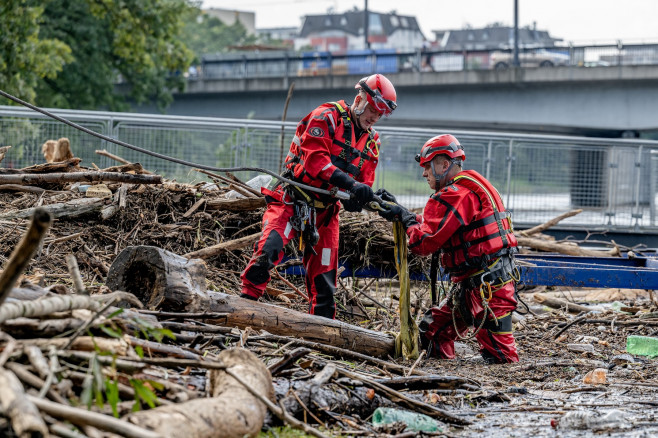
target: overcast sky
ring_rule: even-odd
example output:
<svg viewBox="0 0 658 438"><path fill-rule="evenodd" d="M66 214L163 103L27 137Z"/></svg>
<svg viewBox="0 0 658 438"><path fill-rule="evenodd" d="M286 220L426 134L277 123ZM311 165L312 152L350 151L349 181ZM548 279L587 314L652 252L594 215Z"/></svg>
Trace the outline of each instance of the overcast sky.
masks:
<svg viewBox="0 0 658 438"><path fill-rule="evenodd" d="M551 36L569 41L585 43L610 41L620 39L630 42L641 42L658 41L658 0L519 0L519 26L524 27L536 22L538 30L548 30ZM426 38L433 40L432 30L447 29L460 29L466 26L479 27L495 22L513 26L514 0L368 0L369 9L378 12L389 12L394 10L401 15L415 16ZM203 6L255 12L256 28L299 26L302 15L325 14L330 7L336 12L343 12L357 7L362 10L365 4L364 0L203 0Z"/></svg>

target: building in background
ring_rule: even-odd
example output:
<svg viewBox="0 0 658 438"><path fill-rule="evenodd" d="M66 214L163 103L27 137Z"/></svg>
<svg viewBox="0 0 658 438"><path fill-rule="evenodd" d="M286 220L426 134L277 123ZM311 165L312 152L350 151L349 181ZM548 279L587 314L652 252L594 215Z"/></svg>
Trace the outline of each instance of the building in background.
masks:
<svg viewBox="0 0 658 438"><path fill-rule="evenodd" d="M435 41L432 45L433 48L451 51L468 50L468 51L479 50L502 50L511 49L514 45L514 28L497 24L493 24L487 27L478 29L471 28L456 30L433 30ZM534 24L532 28L528 27L518 29L519 43L519 48L553 47L560 39L551 37L547 31L539 31Z"/></svg>
<svg viewBox="0 0 658 438"><path fill-rule="evenodd" d="M366 49L365 36L365 11L353 10L342 13L333 13L321 15L308 15L303 18L303 23L295 43L295 50L313 50L335 52ZM396 12L386 13L368 11L368 40L371 49L384 49L413 50L422 47L425 39L415 17L398 15Z"/></svg>
<svg viewBox="0 0 658 438"><path fill-rule="evenodd" d="M204 12L211 16L218 18L226 25L233 25L236 21L240 21L250 35L256 34L255 21L255 12L250 12L216 8L204 9Z"/></svg>

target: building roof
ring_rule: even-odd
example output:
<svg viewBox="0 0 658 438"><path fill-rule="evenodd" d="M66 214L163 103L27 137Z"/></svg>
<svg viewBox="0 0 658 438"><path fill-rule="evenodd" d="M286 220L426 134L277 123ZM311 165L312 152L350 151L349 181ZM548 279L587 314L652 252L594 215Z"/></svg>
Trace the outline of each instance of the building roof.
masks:
<svg viewBox="0 0 658 438"><path fill-rule="evenodd" d="M318 15L308 15L304 17L303 23L300 33L300 37L306 37L328 31L339 31L356 36L363 35L365 11L352 10L343 13ZM399 15L393 12L388 14L369 11L369 27L368 31L369 35L376 35L381 34L389 36L399 30L404 30L415 31L423 35L415 17Z"/></svg>
<svg viewBox="0 0 658 438"><path fill-rule="evenodd" d="M486 28L472 29L448 30L433 31L438 42L440 43L440 47L447 50L480 50L503 49L513 47L513 36L514 28L507 26L491 26ZM547 31L542 31L526 27L518 29L519 35L519 45L523 47L533 47L554 46L556 41L561 41L561 39L551 37Z"/></svg>

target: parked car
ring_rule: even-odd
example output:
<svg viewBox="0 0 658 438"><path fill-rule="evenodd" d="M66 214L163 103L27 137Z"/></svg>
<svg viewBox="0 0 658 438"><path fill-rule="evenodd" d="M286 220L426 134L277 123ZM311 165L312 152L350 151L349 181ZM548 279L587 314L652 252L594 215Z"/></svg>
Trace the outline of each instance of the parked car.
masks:
<svg viewBox="0 0 658 438"><path fill-rule="evenodd" d="M519 51L519 62L521 67L550 67L569 64L569 55L565 53L559 52L549 51L545 49L538 49L530 51ZM513 64L513 52L508 52L497 51L491 53L489 66L495 69L505 69L509 67Z"/></svg>

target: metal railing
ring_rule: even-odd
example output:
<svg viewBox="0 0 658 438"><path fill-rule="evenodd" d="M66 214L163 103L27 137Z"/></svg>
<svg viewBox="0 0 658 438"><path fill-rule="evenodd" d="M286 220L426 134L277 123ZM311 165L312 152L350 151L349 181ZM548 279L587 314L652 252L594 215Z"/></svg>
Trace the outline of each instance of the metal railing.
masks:
<svg viewBox="0 0 658 438"><path fill-rule="evenodd" d="M583 213L565 220L563 224L577 228L658 231L656 215L656 189L658 185L658 141L630 139L604 139L560 136L388 127L383 125L379 131L382 143L375 187L384 187L396 194L400 202L409 207L422 207L431 193L413 157L428 138L443 132L454 133L464 146L466 153L465 168L476 170L488 178L500 192L516 223L529 226L542 223L570 209L581 208ZM282 123L267 121L60 110L53 110L57 115L67 118L95 131L156 152L194 162L221 167L251 166L279 172L281 158L287 152L296 124L285 122L282 141ZM82 166L108 167L118 164L94 151L101 148L171 179L186 182L206 181L205 176L187 167L127 149L97 138L24 108L0 106L0 145L12 145L0 166L19 168L44 162L40 147L48 139L69 138L74 154L82 159ZM257 175L247 171L241 178L247 179Z"/></svg>
<svg viewBox="0 0 658 438"><path fill-rule="evenodd" d="M195 68L188 75L188 79L219 79L347 75L365 75L373 73L430 72L499 69L507 68L512 65L512 49L482 50L424 50L400 52L390 49L380 50L363 50L341 54L320 51L299 53L291 52L261 53L227 53L203 56L201 65ZM597 67L628 65L658 65L658 44L625 44L619 42L615 44L600 45L560 46L521 48L519 54L521 67L531 68L560 66L581 67Z"/></svg>

